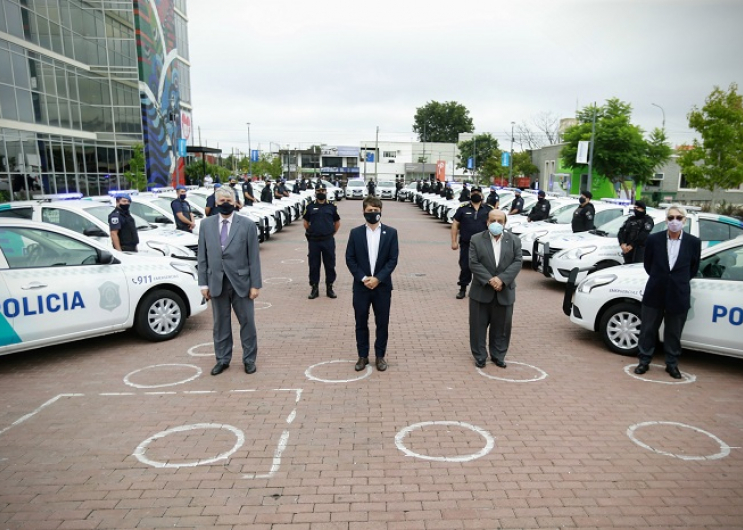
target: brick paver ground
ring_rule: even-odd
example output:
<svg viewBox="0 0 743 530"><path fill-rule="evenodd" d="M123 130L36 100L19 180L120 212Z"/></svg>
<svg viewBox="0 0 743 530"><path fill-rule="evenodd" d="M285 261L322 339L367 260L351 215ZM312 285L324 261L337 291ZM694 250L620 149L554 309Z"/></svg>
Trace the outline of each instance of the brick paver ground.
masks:
<svg viewBox="0 0 743 530"><path fill-rule="evenodd" d="M307 369L315 379L354 380L355 345L349 276L342 257L349 228L362 223L361 202L341 202L342 227L338 237L338 299L308 300L306 245L300 224L291 225L260 248L265 282L258 304L259 355L257 375L247 376L238 361L220 377L211 377L211 312L192 318L179 339L155 345L124 334L0 358L0 529L54 529L202 528L296 530L564 528L743 528L743 361L690 352L682 358L681 369L697 377L691 384L676 384L658 367L649 371L649 382L630 377L623 369L634 360L608 353L597 335L572 326L561 311L562 289L527 268L519 275L513 341L505 372L490 364L479 374L468 351L467 300L456 300L457 254L450 249L448 228L409 204L385 203L383 220L399 229L401 254L395 277L387 371L349 382L327 383L308 378ZM646 448L631 441L627 429L645 422L667 422L638 427L634 435ZM723 456L719 458L682 459L662 452L688 457ZM419 426L420 422L454 422Z"/></svg>

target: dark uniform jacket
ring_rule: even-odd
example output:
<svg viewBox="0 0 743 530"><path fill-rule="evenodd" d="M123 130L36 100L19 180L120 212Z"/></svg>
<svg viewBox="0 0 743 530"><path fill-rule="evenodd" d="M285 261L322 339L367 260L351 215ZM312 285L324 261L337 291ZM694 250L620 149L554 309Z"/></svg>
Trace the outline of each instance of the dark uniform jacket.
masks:
<svg viewBox="0 0 743 530"><path fill-rule="evenodd" d="M499 196L496 191L492 190L491 190L486 200L487 204L491 205L491 206L495 207L499 200Z"/></svg>
<svg viewBox="0 0 743 530"><path fill-rule="evenodd" d="M272 203L273 197L273 196L270 183L266 183L263 189L262 189L260 198L261 202L263 202Z"/></svg>
<svg viewBox="0 0 743 530"><path fill-rule="evenodd" d="M470 200L471 194L469 188L465 187L464 187L460 193L460 195L458 199L460 201L465 202Z"/></svg>
<svg viewBox="0 0 743 530"><path fill-rule="evenodd" d="M538 221L546 219L549 217L551 206L550 202L545 198L543 199L539 199L537 203L531 210L528 216L528 221Z"/></svg>
<svg viewBox="0 0 743 530"><path fill-rule="evenodd" d="M336 205L327 202L321 203L314 201L307 206L302 218L310 224L305 235L308 240L323 240L333 237L335 230L335 223L340 220Z"/></svg>
<svg viewBox="0 0 743 530"><path fill-rule="evenodd" d="M594 222L595 214L595 209L592 203L588 202L585 206L579 206L575 211L572 219L571 226L574 233L589 231L595 228Z"/></svg>
<svg viewBox="0 0 743 530"><path fill-rule="evenodd" d="M475 209L471 202L467 202L459 207L455 213L453 219L459 223L459 235L460 243L469 243L472 236L487 229L487 221L489 212L494 208L483 202L480 203L479 209Z"/></svg>
<svg viewBox="0 0 743 530"><path fill-rule="evenodd" d="M182 213L185 218L191 220L191 207L187 200L174 199L171 203L171 207L173 214L175 218L175 224L177 229L184 231L191 232L191 228L189 224L184 223L178 216L177 213Z"/></svg>
<svg viewBox="0 0 743 530"><path fill-rule="evenodd" d="M245 206L249 206L253 205L253 201L249 199L245 196L246 193L253 197L253 188L251 182L243 182L242 184L243 198L243 202Z"/></svg>
<svg viewBox="0 0 743 530"><path fill-rule="evenodd" d="M640 248L645 246L648 237L654 226L654 220L646 214L640 217L633 215L627 219L618 232L618 240L620 244L626 244L630 245L634 248Z"/></svg>
<svg viewBox="0 0 743 530"><path fill-rule="evenodd" d="M124 212L116 207L108 216L109 227L111 231L118 230L118 236L122 250L129 251L136 251L139 241L138 232L136 226L136 222L129 212Z"/></svg>

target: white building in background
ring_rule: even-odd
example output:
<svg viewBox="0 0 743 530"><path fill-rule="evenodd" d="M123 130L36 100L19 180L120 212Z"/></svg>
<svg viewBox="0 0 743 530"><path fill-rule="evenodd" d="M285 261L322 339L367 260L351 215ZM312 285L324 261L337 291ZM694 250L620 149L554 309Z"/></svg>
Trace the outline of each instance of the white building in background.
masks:
<svg viewBox="0 0 743 530"><path fill-rule="evenodd" d="M458 161L459 150L456 143L363 141L360 143L359 170L360 176L365 176L367 181L371 178L377 181L394 181L399 177L404 177L406 182L427 178L435 177L438 163L443 161L445 169L446 180L460 181L470 178L470 174L463 169L455 167Z"/></svg>

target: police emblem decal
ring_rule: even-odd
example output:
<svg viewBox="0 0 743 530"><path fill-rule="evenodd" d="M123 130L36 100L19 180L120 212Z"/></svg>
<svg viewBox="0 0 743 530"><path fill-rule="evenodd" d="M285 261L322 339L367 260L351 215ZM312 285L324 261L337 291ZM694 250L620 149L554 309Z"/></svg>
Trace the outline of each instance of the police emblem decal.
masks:
<svg viewBox="0 0 743 530"><path fill-rule="evenodd" d="M99 287L100 299L100 307L105 310L112 311L120 306L122 302L119 292L119 286L112 282L106 282Z"/></svg>

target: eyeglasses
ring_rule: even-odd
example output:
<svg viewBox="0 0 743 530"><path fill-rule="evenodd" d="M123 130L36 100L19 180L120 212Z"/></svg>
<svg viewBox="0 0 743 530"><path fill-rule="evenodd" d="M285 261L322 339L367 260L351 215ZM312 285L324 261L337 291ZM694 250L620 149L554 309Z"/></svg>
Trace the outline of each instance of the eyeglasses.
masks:
<svg viewBox="0 0 743 530"><path fill-rule="evenodd" d="M675 216L671 215L667 217L668 222L669 221L673 221L674 219L678 221L682 221L686 218L684 216L680 215Z"/></svg>

